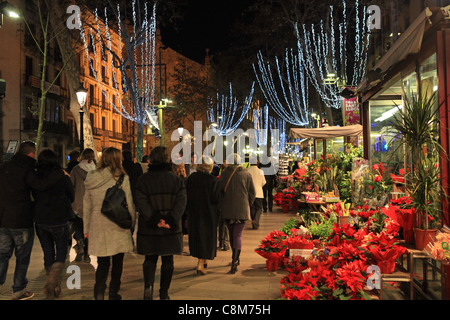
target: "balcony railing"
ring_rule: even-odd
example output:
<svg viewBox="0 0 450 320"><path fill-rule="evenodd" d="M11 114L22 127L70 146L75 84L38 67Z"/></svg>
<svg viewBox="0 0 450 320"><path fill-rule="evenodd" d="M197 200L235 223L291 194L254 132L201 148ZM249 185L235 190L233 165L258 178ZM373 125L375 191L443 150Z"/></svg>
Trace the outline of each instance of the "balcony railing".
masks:
<svg viewBox="0 0 450 320"><path fill-rule="evenodd" d="M127 141L127 135L123 133L116 132L108 130L104 130L100 128L95 127L94 126L93 131L94 136L101 137L108 137L112 139L123 141Z"/></svg>
<svg viewBox="0 0 450 320"><path fill-rule="evenodd" d="M68 136L72 135L71 134L69 126L65 123L63 122L59 122L53 123L55 122L44 121L43 124L43 131L46 132L56 134L60 134ZM34 131L38 129L38 125L39 123L38 119L30 118L23 118L23 130L26 131Z"/></svg>
<svg viewBox="0 0 450 320"><path fill-rule="evenodd" d="M41 87L41 79L32 75L28 75L27 81L27 85L28 85L32 87L40 89ZM54 84L49 90L48 92L59 96L61 95L61 90L60 86ZM46 81L45 80L44 89L46 90L50 87L51 83Z"/></svg>

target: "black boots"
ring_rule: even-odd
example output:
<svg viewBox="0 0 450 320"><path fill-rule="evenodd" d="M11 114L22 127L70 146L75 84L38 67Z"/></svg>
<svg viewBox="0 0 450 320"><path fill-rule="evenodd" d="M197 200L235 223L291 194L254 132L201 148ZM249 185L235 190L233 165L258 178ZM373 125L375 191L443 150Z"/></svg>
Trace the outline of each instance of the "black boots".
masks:
<svg viewBox="0 0 450 320"><path fill-rule="evenodd" d="M143 300L153 300L153 284L148 287L145 287L144 290L144 295Z"/></svg>
<svg viewBox="0 0 450 320"><path fill-rule="evenodd" d="M232 252L232 259L231 268L229 272L231 274L235 274L237 271L237 267L239 264L240 263L239 258L241 250L239 249L234 249L233 247Z"/></svg>

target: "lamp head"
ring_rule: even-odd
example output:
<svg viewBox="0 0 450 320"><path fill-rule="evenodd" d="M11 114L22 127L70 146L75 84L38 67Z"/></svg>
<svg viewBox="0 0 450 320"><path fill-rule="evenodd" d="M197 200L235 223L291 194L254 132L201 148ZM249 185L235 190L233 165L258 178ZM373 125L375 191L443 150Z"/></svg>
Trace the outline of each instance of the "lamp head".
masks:
<svg viewBox="0 0 450 320"><path fill-rule="evenodd" d="M79 88L76 89L76 93L78 102L81 107L85 106L86 100L88 89L85 89L81 83L79 87Z"/></svg>
<svg viewBox="0 0 450 320"><path fill-rule="evenodd" d="M11 4L7 1L5 1L0 3L0 14L4 14L11 18L20 18L19 11Z"/></svg>
<svg viewBox="0 0 450 320"><path fill-rule="evenodd" d="M177 131L178 129L179 136L182 136L184 128L181 122L180 122Z"/></svg>

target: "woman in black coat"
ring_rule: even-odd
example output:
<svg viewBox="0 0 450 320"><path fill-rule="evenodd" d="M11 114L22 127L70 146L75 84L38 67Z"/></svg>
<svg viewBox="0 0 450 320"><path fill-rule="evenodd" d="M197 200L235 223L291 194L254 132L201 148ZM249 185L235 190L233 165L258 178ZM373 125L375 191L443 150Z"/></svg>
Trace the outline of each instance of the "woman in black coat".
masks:
<svg viewBox="0 0 450 320"><path fill-rule="evenodd" d="M139 177L136 192L135 204L139 213L137 237L137 253L146 256L143 264L144 280L144 300L153 300L153 289L157 260L161 255L160 300L169 300L168 292L174 269L173 254L182 254L183 246L182 217L186 207L186 192L184 179L171 172L171 167L165 147L157 147L150 153L150 163L148 172Z"/></svg>
<svg viewBox="0 0 450 320"><path fill-rule="evenodd" d="M60 294L61 288L59 282L66 258L68 249L67 240L69 237L69 220L73 219L72 203L74 199L74 188L69 176L65 174L57 181L50 188L44 192L34 191L35 204L34 217L36 232L44 254L44 265L47 275L47 281L45 285L44 290L48 299L52 299ZM51 174L54 170L62 170L58 163L58 156L51 150L44 150L38 155L37 168L37 173L39 177L43 179Z"/></svg>
<svg viewBox="0 0 450 320"><path fill-rule="evenodd" d="M216 255L216 243L219 212L217 206L219 199L218 179L214 176L210 174L213 167L212 159L204 156L203 163L197 165L197 171L191 174L188 178L186 183L187 197L187 217L189 222L188 226L189 244L190 255L194 257L198 258L197 270L197 274L205 275L206 271L204 268L206 264L206 260L213 260Z"/></svg>

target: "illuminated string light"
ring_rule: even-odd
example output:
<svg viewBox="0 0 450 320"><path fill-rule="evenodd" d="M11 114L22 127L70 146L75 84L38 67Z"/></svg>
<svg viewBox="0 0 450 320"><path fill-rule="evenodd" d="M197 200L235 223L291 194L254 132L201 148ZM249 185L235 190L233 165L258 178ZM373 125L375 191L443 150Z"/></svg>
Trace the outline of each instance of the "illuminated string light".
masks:
<svg viewBox="0 0 450 320"><path fill-rule="evenodd" d="M261 109L257 109L253 110L254 130L255 128L256 141L258 145L267 145L268 138L269 122L269 109L268 105L266 105Z"/></svg>
<svg viewBox="0 0 450 320"><path fill-rule="evenodd" d="M221 136L227 136L233 133L239 126L248 112L253 99L254 89L254 82L252 85L249 96L245 97L244 103L240 104L237 98L233 96L232 84L230 82L230 89L229 96L221 95L218 90L215 98L209 97L209 105L207 113L209 121L212 123L217 123L218 125L211 128L215 133Z"/></svg>
<svg viewBox="0 0 450 320"><path fill-rule="evenodd" d="M253 67L257 80L267 102L277 115L286 121L294 125L303 126L307 125L309 116L308 99L308 90L307 79L305 73L305 68L300 55L292 49L286 49L285 54L284 63L286 74L282 73L278 57L275 57L276 73L278 75L273 75L270 65L263 57L261 52L257 53L258 63L258 69L253 63ZM274 80L277 76L277 81Z"/></svg>
<svg viewBox="0 0 450 320"><path fill-rule="evenodd" d="M301 60L305 67L308 78L318 93L323 102L329 107L338 109L341 108L342 100L340 93L342 85L351 87L355 86L363 80L365 75L370 36L369 28L366 24L367 18L366 8L360 11L360 5L358 0L355 3L355 17L348 20L347 7L347 2L344 0L343 5L342 22L338 23L336 21L340 18L335 16L334 8L330 5L329 24L327 29L323 20L317 25L312 25L309 27L302 23L301 34L297 22L294 26L298 41L297 42L298 50ZM350 40L350 35L348 30L354 29L354 40L350 41L356 50L351 53L347 51L347 45ZM336 73L340 78L330 77L331 73ZM353 61L353 65L349 66L349 61Z"/></svg>
<svg viewBox="0 0 450 320"><path fill-rule="evenodd" d="M276 136L275 134L275 130L278 130L279 135L279 139L277 140L272 138L271 143L273 154L280 154L285 152L287 138L286 129L286 122L283 118L278 118L270 117L270 125L271 135L272 137Z"/></svg>
<svg viewBox="0 0 450 320"><path fill-rule="evenodd" d="M151 14L145 2L144 7L144 14L142 18L135 0L133 0L132 5L133 29L130 35L124 27L125 24L121 18L119 5L117 5L117 12L113 12L118 18L118 26L117 30L119 47L117 52L113 49L107 9L104 9L104 16L101 20L95 8L93 24L81 28L80 33L90 70L107 102L123 117L140 125L146 125L150 124L158 130L159 125L155 100L156 22L156 3ZM113 94L120 98L113 100L103 80L103 76L112 79ZM87 38L91 41L94 58L90 57ZM110 63L108 66L102 63L102 58L107 56ZM128 53L128 57L122 56L124 42ZM122 93L119 91L120 85L116 78L118 74L121 78ZM100 47L99 55L97 54L96 41ZM104 66L105 74L98 74ZM130 104L124 104L123 101L130 101Z"/></svg>

